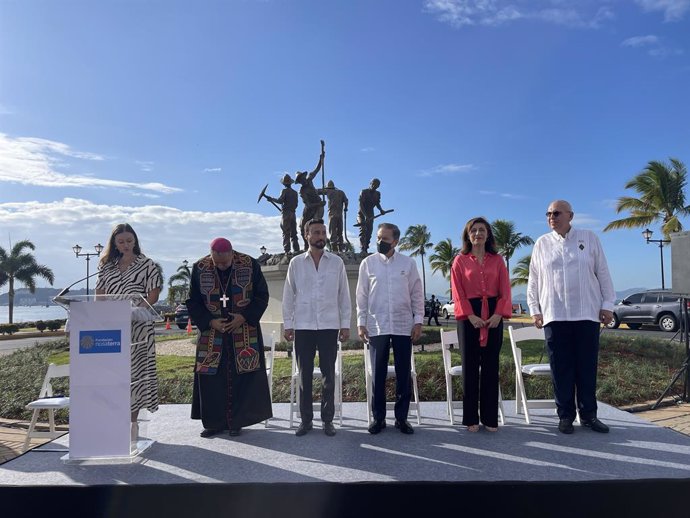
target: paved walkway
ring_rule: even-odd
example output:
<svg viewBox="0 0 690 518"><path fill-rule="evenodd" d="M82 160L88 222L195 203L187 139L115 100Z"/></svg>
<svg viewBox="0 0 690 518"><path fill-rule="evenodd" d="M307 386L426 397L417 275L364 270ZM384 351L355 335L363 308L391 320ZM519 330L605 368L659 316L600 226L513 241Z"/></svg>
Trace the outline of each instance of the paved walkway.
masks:
<svg viewBox="0 0 690 518"><path fill-rule="evenodd" d="M13 459L22 454L23 445L25 441L29 423L20 421L5 419L0 419L0 464ZM50 439L31 438L29 449L33 449L50 441ZM36 426L41 431L48 431L48 426L47 423ZM58 425L56 429L67 433L69 427Z"/></svg>
<svg viewBox="0 0 690 518"><path fill-rule="evenodd" d="M659 426L669 428L686 435L690 436L690 403L684 403L680 404L675 404L659 408L655 410L651 410L635 413L639 416Z"/></svg>

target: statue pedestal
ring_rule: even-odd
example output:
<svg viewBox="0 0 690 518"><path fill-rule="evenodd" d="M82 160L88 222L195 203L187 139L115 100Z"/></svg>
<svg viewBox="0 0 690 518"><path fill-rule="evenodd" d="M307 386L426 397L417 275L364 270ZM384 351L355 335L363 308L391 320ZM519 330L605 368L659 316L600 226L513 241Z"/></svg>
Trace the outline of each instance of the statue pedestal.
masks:
<svg viewBox="0 0 690 518"><path fill-rule="evenodd" d="M264 336L270 336L275 330L275 335L276 341L284 341L283 332L282 301L283 290L288 268L287 264L280 264L276 265L267 265L260 267L268 285L269 295L269 304L261 320L261 328ZM350 326L350 339L357 339L356 310L356 289L358 277L359 264L345 264L348 281L352 311Z"/></svg>

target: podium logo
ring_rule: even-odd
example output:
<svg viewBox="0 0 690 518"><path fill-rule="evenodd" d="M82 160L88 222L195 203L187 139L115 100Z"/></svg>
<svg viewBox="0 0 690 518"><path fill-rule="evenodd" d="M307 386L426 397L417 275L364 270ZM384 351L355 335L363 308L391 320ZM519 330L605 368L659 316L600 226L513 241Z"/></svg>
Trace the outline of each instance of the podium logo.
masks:
<svg viewBox="0 0 690 518"><path fill-rule="evenodd" d="M85 354L121 353L121 330L87 330L85 331L80 331L79 340L79 354Z"/></svg>
<svg viewBox="0 0 690 518"><path fill-rule="evenodd" d="M88 334L80 337L80 349L88 350L93 348L94 344L94 340L92 335Z"/></svg>

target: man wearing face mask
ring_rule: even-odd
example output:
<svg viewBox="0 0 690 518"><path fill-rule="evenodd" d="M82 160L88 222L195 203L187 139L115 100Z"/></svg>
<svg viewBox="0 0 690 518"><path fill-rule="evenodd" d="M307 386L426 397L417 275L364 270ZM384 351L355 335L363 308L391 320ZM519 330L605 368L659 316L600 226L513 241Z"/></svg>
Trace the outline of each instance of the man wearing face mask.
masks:
<svg viewBox="0 0 690 518"><path fill-rule="evenodd" d="M415 432L407 420L411 396L411 364L412 342L419 339L424 315L424 300L422 283L414 260L395 251L400 238L400 229L391 223L381 223L377 232L377 251L364 259L360 265L356 295L358 331L361 341L369 342L371 359L373 367L373 392L372 411L374 420L368 431L373 434L379 434L386 426L386 407L385 384L391 346L393 350L396 378L395 427L406 435Z"/></svg>

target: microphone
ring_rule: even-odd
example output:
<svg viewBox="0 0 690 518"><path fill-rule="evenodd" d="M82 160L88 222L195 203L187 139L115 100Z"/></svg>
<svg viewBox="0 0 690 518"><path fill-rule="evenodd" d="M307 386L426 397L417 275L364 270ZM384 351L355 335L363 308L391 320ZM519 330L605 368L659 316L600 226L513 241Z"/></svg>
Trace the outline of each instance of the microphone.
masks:
<svg viewBox="0 0 690 518"><path fill-rule="evenodd" d="M55 298L64 296L65 294L69 293L70 289L76 285L86 280L99 274L100 272L101 271L97 271L83 278L78 280L61 290Z"/></svg>

